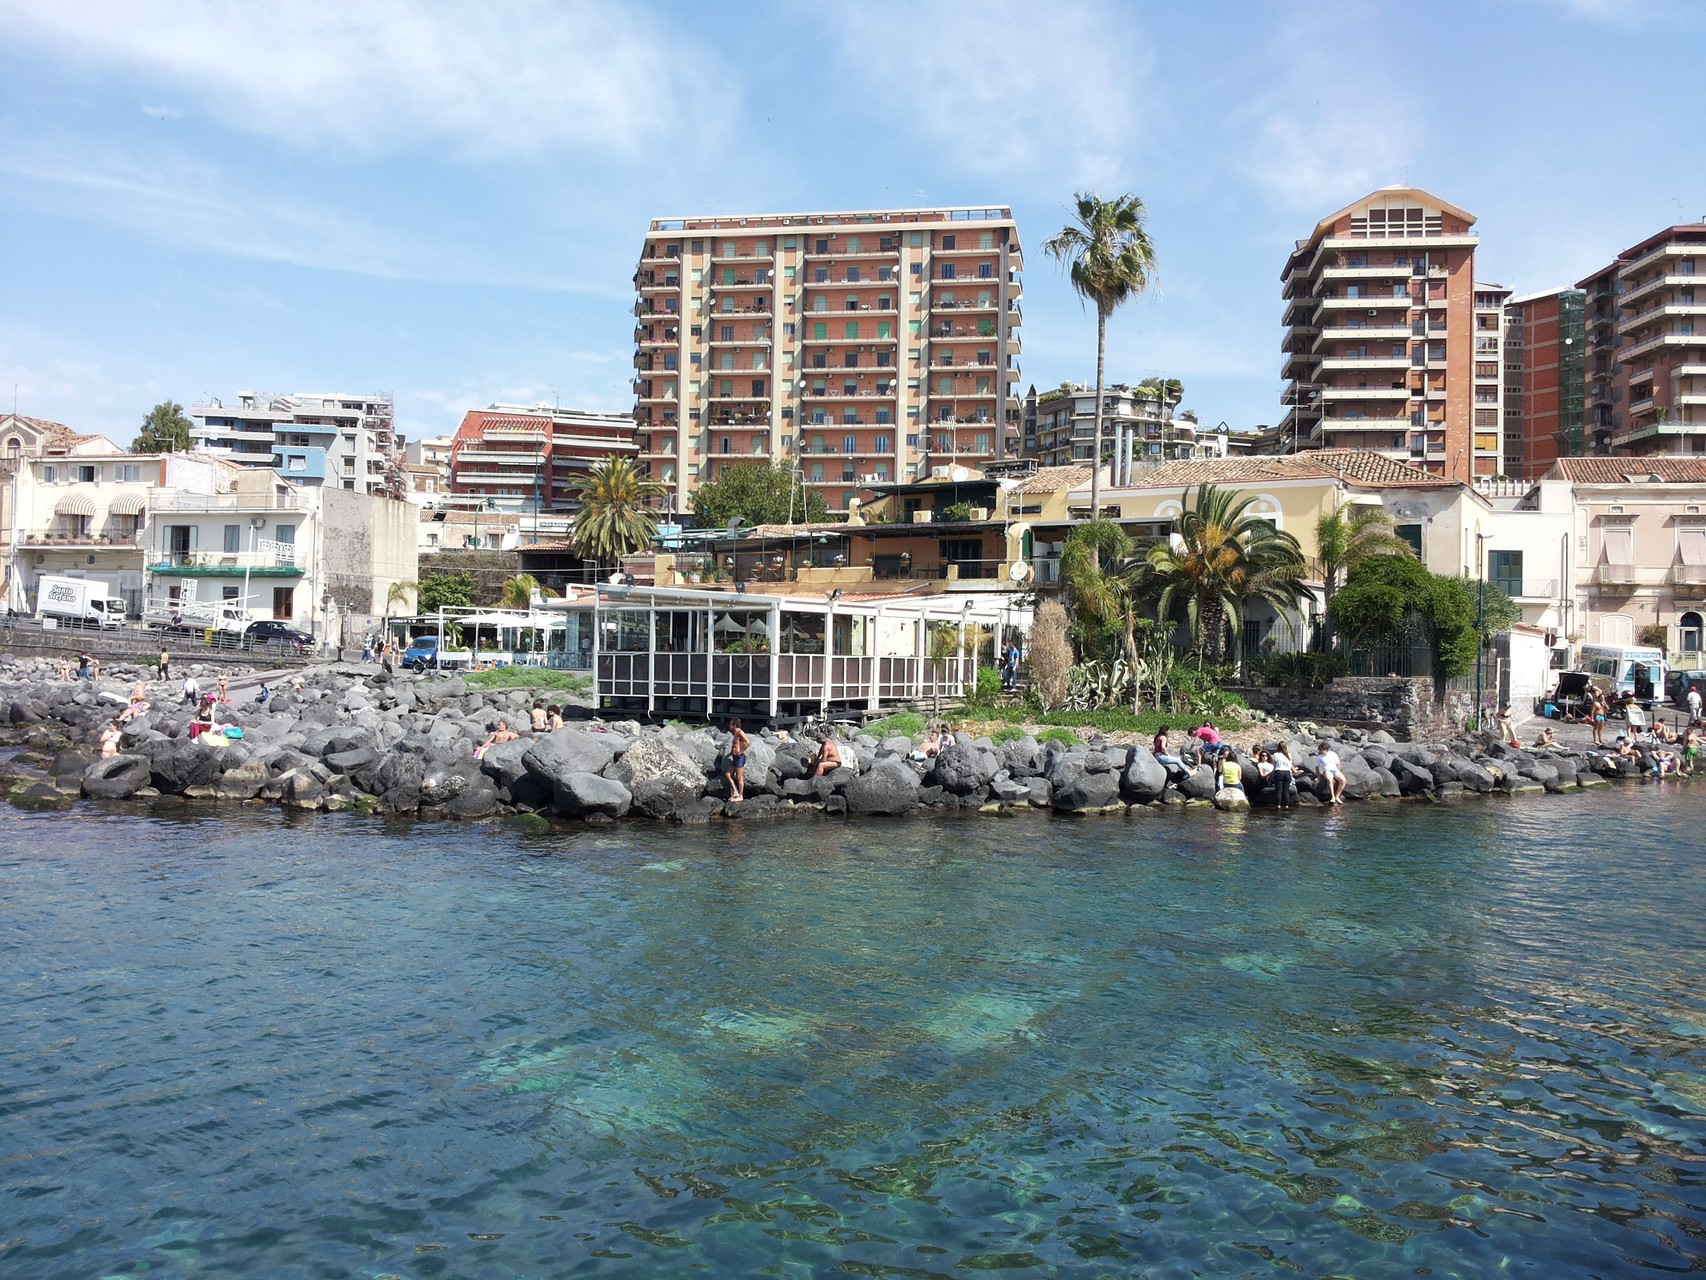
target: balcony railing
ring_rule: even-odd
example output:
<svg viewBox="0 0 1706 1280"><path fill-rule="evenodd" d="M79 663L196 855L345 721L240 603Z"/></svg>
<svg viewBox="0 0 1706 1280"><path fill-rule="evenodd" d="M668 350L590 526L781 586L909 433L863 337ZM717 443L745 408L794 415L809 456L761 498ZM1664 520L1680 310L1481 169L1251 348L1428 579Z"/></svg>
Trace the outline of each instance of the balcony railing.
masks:
<svg viewBox="0 0 1706 1280"><path fill-rule="evenodd" d="M1706 565L1694 564L1677 564L1671 569L1671 580L1676 586L1697 587L1706 587Z"/></svg>
<svg viewBox="0 0 1706 1280"><path fill-rule="evenodd" d="M1645 572L1640 566L1629 564L1608 564L1597 565L1594 574L1594 582L1603 585L1638 585L1646 580Z"/></svg>

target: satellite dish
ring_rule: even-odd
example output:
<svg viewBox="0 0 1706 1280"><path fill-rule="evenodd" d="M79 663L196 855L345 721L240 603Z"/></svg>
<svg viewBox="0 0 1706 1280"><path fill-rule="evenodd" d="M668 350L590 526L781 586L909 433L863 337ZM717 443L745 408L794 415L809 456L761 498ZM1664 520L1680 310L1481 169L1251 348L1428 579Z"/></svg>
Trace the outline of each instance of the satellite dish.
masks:
<svg viewBox="0 0 1706 1280"><path fill-rule="evenodd" d="M1023 561L1013 562L1008 571L1009 578L1016 583L1026 580L1031 575L1031 568L1029 564Z"/></svg>

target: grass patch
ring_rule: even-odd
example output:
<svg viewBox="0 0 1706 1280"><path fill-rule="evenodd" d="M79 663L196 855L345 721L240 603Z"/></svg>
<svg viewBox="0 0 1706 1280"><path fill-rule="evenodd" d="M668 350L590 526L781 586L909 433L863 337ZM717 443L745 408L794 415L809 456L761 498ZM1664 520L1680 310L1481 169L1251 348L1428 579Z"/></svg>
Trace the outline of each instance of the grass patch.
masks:
<svg viewBox="0 0 1706 1280"><path fill-rule="evenodd" d="M1024 738L1027 732L1019 725L1007 725L995 731L991 736L992 742L997 746Z"/></svg>
<svg viewBox="0 0 1706 1280"><path fill-rule="evenodd" d="M586 692L591 686L590 676L544 668L511 666L467 673L464 679L466 686L473 689L533 689L547 691Z"/></svg>
<svg viewBox="0 0 1706 1280"><path fill-rule="evenodd" d="M1045 745L1050 742L1059 742L1068 747L1079 746L1079 737L1069 728L1056 726L1044 729L1035 736L1040 745Z"/></svg>
<svg viewBox="0 0 1706 1280"><path fill-rule="evenodd" d="M927 720L922 714L911 712L900 712L867 724L864 731L880 738L885 736L902 735L915 738L926 732Z"/></svg>

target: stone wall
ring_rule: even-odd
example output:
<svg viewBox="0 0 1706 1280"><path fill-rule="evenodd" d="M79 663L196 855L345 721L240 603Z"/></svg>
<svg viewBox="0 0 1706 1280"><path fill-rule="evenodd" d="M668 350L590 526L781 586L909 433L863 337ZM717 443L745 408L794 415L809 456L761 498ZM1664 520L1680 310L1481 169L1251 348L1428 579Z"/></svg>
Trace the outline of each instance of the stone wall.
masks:
<svg viewBox="0 0 1706 1280"><path fill-rule="evenodd" d="M1339 677L1319 687L1277 686L1253 686L1236 690L1251 707L1279 718L1386 731L1400 741L1440 742L1454 735L1463 718L1472 711L1471 700L1448 689L1444 702L1435 702L1434 683L1430 678Z"/></svg>

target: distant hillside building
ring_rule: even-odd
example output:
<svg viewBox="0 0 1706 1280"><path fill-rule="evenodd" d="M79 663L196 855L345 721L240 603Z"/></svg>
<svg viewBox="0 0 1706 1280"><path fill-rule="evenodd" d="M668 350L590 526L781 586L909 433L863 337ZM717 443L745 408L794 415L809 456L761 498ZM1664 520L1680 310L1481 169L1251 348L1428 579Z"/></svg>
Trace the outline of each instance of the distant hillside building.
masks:
<svg viewBox="0 0 1706 1280"><path fill-rule="evenodd" d="M467 412L451 440L449 455L449 505L513 512L571 511L577 506L575 492L593 464L611 455L634 457L639 452L632 415L555 408L547 405L524 406L497 404Z"/></svg>
<svg viewBox="0 0 1706 1280"><path fill-rule="evenodd" d="M285 395L239 392L232 407L217 399L191 408L190 416L200 424L191 429L196 448L244 466L271 468L297 484L330 486L361 493L382 493L401 486L393 472L395 446L393 400L388 396L305 393Z"/></svg>

